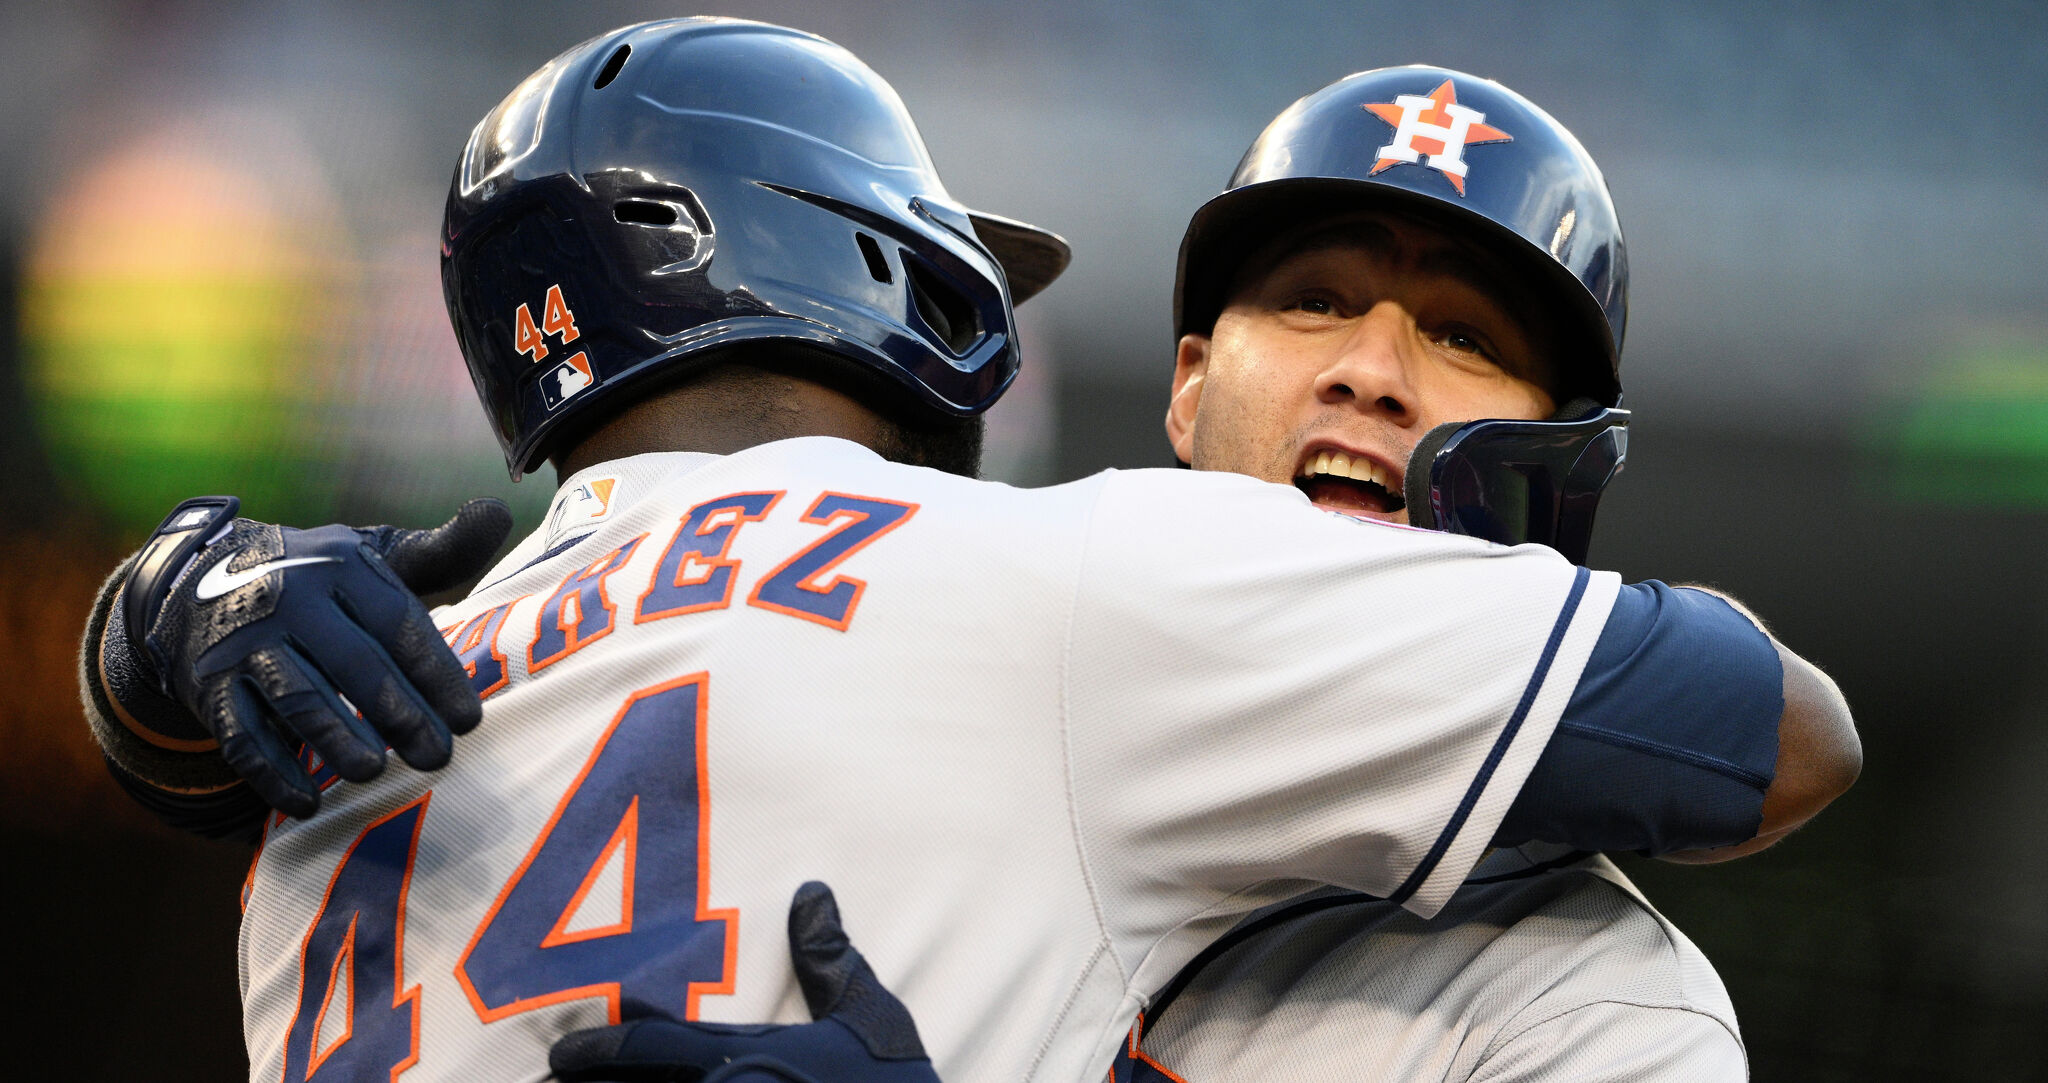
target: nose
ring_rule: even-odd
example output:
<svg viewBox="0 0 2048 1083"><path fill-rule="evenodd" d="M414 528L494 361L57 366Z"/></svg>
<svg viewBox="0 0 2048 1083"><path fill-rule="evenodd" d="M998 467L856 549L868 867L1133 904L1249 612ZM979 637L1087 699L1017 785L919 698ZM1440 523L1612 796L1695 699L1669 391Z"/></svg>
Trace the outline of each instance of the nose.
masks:
<svg viewBox="0 0 2048 1083"><path fill-rule="evenodd" d="M1380 301L1359 317L1315 382L1318 400L1331 405L1351 405L1359 409L1377 411L1397 422L1410 425L1416 417L1416 394L1410 376L1411 345L1414 335L1413 319L1405 308L1391 301Z"/></svg>

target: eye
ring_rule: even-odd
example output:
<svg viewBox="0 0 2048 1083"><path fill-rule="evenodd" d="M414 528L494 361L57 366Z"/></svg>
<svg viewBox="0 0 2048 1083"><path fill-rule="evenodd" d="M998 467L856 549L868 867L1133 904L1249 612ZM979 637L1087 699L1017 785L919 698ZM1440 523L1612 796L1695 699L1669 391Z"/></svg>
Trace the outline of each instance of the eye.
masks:
<svg viewBox="0 0 2048 1083"><path fill-rule="evenodd" d="M1336 302L1326 295L1318 293L1309 293L1296 296L1285 304L1286 309L1322 316L1333 315L1337 312Z"/></svg>
<svg viewBox="0 0 2048 1083"><path fill-rule="evenodd" d="M1484 336L1468 327L1454 325L1438 332L1437 341L1446 347L1457 352L1471 354L1498 363L1498 353Z"/></svg>

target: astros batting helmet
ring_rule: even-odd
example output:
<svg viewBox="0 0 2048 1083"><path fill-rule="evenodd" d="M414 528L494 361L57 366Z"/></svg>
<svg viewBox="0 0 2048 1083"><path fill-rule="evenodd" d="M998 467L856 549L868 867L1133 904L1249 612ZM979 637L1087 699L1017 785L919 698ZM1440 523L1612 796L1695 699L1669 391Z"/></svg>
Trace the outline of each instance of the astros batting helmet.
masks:
<svg viewBox="0 0 2048 1083"><path fill-rule="evenodd" d="M1442 427L1424 437L1408 467L1404 489L1411 523L1513 543L1536 540L1583 561L1596 501L1625 459L1628 412L1621 409L1619 361L1626 320L1627 258L1619 222L1602 173L1572 133L1527 99L1491 80L1440 68L1407 65L1350 75L1294 103L1269 125L1246 152L1225 190L1195 213L1181 246L1175 293L1176 335L1209 332L1227 301L1233 275L1247 258L1282 231L1324 215L1378 208L1406 214L1484 246L1528 285L1529 297L1560 329L1556 398L1566 404L1550 422L1487 420Z"/></svg>
<svg viewBox="0 0 2048 1083"><path fill-rule="evenodd" d="M1069 260L1063 240L1033 226L967 210L948 196L906 109L890 86L849 52L821 38L782 27L728 19L688 18L636 24L564 51L524 81L477 125L459 161L445 210L441 260L445 300L466 361L515 480L557 450L558 438L625 401L618 392L681 374L722 346L765 338L793 342L898 391L905 408L936 418L972 416L991 406L1015 376L1020 358L1010 306L1049 285Z"/></svg>

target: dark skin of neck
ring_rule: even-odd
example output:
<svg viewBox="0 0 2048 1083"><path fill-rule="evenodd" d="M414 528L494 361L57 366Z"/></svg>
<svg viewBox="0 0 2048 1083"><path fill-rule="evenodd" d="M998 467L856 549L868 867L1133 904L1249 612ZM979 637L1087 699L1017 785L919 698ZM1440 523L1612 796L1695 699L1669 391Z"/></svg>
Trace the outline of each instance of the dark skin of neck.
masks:
<svg viewBox="0 0 2048 1083"><path fill-rule="evenodd" d="M561 479L595 464L627 456L652 452L685 451L728 454L771 441L804 436L830 436L877 448L884 442L884 424L879 415L850 396L818 383L785 374L723 365L702 377L651 395L599 426L566 452L551 459Z"/></svg>

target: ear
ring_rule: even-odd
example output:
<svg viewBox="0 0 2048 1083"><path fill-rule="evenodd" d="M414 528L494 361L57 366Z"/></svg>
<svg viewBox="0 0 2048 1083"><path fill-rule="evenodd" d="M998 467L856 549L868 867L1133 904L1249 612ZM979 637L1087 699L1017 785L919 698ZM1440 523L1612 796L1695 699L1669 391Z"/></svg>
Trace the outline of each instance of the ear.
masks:
<svg viewBox="0 0 2048 1083"><path fill-rule="evenodd" d="M1195 426L1210 347L1210 339L1207 335L1187 334L1179 340L1170 402L1165 421L1166 430L1175 453L1182 462L1191 464Z"/></svg>

